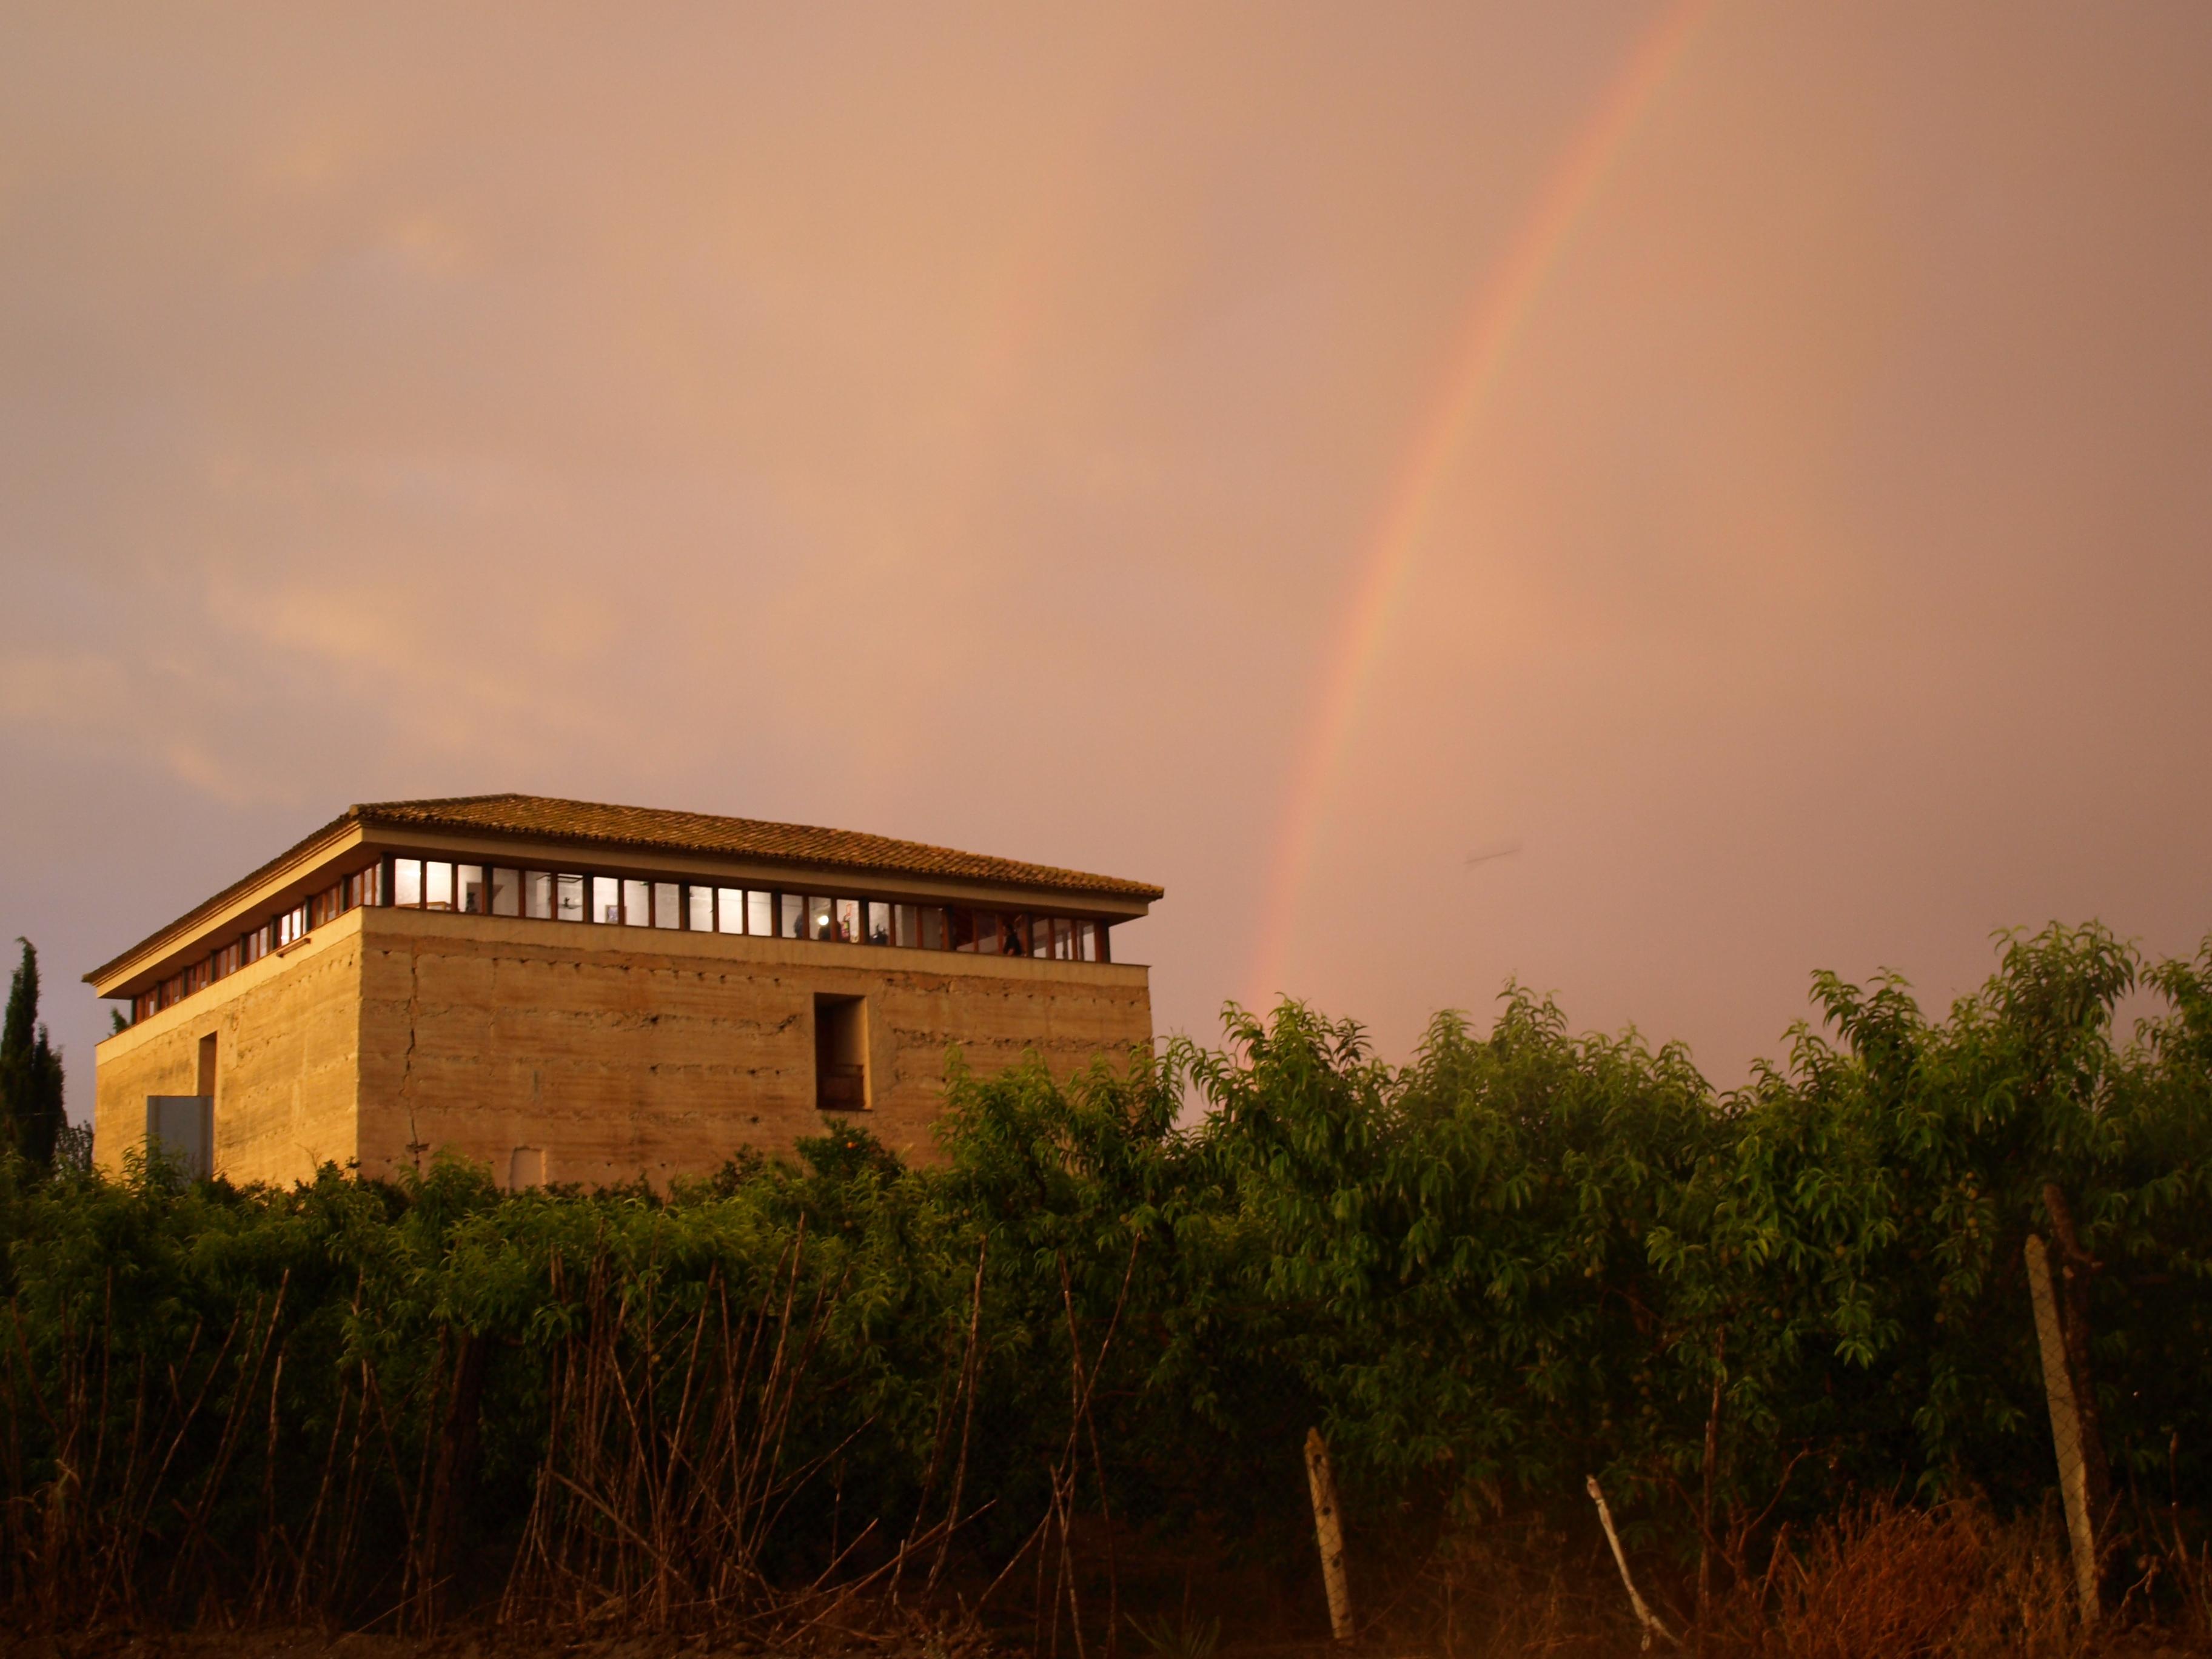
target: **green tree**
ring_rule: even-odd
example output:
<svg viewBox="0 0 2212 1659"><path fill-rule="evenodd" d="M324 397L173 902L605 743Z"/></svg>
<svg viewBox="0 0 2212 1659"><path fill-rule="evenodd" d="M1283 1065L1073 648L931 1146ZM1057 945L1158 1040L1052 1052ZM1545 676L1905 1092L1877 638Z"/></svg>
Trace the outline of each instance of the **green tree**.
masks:
<svg viewBox="0 0 2212 1659"><path fill-rule="evenodd" d="M13 976L3 1024L0 1026L0 1126L11 1149L43 1170L52 1165L56 1142L65 1123L61 1054L52 1047L46 1028L38 1022L39 979L35 947L21 939L21 961Z"/></svg>

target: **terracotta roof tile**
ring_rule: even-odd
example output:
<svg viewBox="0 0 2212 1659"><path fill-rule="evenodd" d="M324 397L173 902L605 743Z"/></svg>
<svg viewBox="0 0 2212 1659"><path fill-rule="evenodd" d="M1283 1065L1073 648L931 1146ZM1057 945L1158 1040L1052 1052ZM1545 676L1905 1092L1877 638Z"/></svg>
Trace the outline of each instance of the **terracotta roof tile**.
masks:
<svg viewBox="0 0 2212 1659"><path fill-rule="evenodd" d="M866 833L677 811L635 807L511 793L471 797L362 804L348 814L363 822L422 829L505 834L641 849L729 855L872 873L927 876L1157 901L1164 890L1139 882L961 851Z"/></svg>

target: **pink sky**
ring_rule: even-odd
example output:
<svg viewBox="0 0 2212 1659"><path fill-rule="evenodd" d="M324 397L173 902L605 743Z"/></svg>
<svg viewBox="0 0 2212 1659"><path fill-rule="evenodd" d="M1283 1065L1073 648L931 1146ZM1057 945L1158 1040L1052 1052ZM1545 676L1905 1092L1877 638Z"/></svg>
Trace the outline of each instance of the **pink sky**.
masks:
<svg viewBox="0 0 2212 1659"><path fill-rule="evenodd" d="M1246 7L14 8L0 86L0 933L37 941L80 1115L103 1013L76 976L356 800L515 789L860 828L1161 882L1169 896L1116 950L1152 963L1158 1026L1211 1036L1221 1000L1286 991L1366 1022L1395 1056L1438 1006L1484 1012L1509 975L1559 994L1573 1023L1682 1038L1718 1082L1778 1048L1814 968L1900 969L1936 1001L1979 981L1994 927L2099 916L2158 953L2192 950L2212 915L2212 9L1688 5ZM1455 421L1437 423L1470 325L1542 236L1545 256ZM1393 592L1338 696L1379 541L1402 521Z"/></svg>

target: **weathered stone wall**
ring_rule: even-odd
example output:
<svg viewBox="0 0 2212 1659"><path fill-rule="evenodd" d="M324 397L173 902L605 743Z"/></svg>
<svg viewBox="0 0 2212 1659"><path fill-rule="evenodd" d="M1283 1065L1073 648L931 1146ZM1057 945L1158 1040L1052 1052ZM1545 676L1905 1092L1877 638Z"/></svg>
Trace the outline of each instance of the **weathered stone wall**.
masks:
<svg viewBox="0 0 2212 1659"><path fill-rule="evenodd" d="M96 1053L94 1157L103 1169L119 1172L125 1152L143 1145L146 1096L198 1093L200 1041L210 1031L216 1035L215 1167L217 1173L240 1183L265 1181L287 1184L308 1178L324 1161L344 1165L356 1157L361 969L359 914L319 927L312 939L282 957L270 957L99 1044Z"/></svg>
<svg viewBox="0 0 2212 1659"><path fill-rule="evenodd" d="M364 1172L381 1173L443 1147L490 1166L496 1178L592 1183L711 1172L742 1146L781 1152L823 1124L815 1108L815 997L863 997L870 1103L860 1121L902 1153L929 1157L948 1046L957 1043L976 1070L996 1071L1033 1047L1063 1077L1103 1051L1118 1060L1152 1036L1147 975L1141 966L964 957L864 946L378 909L362 918L360 1157Z"/></svg>

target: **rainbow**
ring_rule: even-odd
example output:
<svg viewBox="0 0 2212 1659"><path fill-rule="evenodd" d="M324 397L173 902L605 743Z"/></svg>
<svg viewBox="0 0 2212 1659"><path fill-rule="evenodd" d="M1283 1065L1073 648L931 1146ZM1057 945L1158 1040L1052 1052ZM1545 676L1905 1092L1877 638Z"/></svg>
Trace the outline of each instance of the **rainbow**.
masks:
<svg viewBox="0 0 2212 1659"><path fill-rule="evenodd" d="M1334 785L1358 722L1371 673L1400 605L1448 469L1582 216L1648 104L1674 69L1715 0L1675 0L1650 27L1548 176L1502 261L1477 289L1429 409L1392 480L1384 509L1364 543L1356 595L1332 650L1319 706L1294 772L1283 829L1272 859L1250 983L1249 1006L1260 1009L1284 993L1281 980Z"/></svg>

